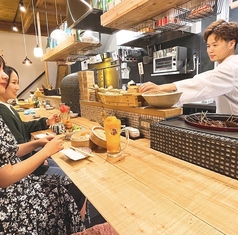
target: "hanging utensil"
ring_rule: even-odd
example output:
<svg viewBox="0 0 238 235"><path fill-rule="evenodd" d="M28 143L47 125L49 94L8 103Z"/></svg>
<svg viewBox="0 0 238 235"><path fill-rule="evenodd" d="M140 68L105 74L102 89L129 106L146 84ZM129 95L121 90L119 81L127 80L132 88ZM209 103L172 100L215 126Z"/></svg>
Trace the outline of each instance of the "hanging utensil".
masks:
<svg viewBox="0 0 238 235"><path fill-rule="evenodd" d="M147 53L148 55L147 56L143 56L143 64L148 64L152 62L152 57L150 53L150 49L148 45L147 47Z"/></svg>

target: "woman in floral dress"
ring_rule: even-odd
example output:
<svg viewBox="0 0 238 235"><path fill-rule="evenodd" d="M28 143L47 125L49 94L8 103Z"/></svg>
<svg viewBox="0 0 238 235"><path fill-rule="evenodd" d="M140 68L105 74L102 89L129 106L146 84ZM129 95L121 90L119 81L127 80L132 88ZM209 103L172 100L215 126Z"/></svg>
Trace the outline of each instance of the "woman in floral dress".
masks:
<svg viewBox="0 0 238 235"><path fill-rule="evenodd" d="M0 233L7 234L31 234L43 235L47 234L52 235L66 235L85 230L81 219L78 208L72 196L69 195L67 189L71 183L69 179L53 175L46 175L38 176L30 175L47 157L63 149L63 141L59 139L55 138L51 140L39 151L34 155L24 161L20 161L20 157L33 150L30 146L25 144L17 145L16 141L6 125L0 115ZM8 77L3 71L5 64L3 58L0 56L0 94L4 93Z"/></svg>

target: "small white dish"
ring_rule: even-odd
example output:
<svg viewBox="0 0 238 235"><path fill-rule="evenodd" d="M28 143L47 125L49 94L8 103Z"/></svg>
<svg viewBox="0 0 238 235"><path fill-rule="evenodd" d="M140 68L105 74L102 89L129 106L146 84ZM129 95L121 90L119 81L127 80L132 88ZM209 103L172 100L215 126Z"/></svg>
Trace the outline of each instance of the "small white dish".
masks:
<svg viewBox="0 0 238 235"><path fill-rule="evenodd" d="M75 151L72 149L66 149L59 151L62 153L72 160L76 161L79 160L86 158L86 157L88 157L83 154L79 152Z"/></svg>
<svg viewBox="0 0 238 235"><path fill-rule="evenodd" d="M55 108L52 106L46 106L45 109L47 110L51 110Z"/></svg>
<svg viewBox="0 0 238 235"><path fill-rule="evenodd" d="M78 113L70 113L70 117L73 118L77 117L78 115Z"/></svg>
<svg viewBox="0 0 238 235"><path fill-rule="evenodd" d="M62 153L72 160L76 161L79 160L84 159L88 157L88 155L82 153L74 150L70 148L66 148L68 149L64 149L60 151ZM91 149L87 148L84 147L83 150L84 152L88 152L89 154L91 153Z"/></svg>

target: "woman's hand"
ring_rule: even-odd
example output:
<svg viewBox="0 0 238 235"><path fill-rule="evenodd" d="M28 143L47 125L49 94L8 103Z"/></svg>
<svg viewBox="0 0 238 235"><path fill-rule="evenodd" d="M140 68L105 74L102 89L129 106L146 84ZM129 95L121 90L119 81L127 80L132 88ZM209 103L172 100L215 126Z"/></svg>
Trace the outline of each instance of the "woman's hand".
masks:
<svg viewBox="0 0 238 235"><path fill-rule="evenodd" d="M44 144L46 144L50 141L55 138L55 136L51 134L47 135L46 137L38 139L39 140L34 140L37 141L38 145L38 147L42 147L46 145Z"/></svg>
<svg viewBox="0 0 238 235"><path fill-rule="evenodd" d="M144 84L140 85L139 90L139 92L144 93L142 92L151 91L160 90L158 85L155 84L151 82L145 82L147 83L142 83Z"/></svg>
<svg viewBox="0 0 238 235"><path fill-rule="evenodd" d="M50 156L56 153L64 148L64 143L62 139L56 137L46 143L43 149L38 152L42 151L46 152L48 156Z"/></svg>
<svg viewBox="0 0 238 235"><path fill-rule="evenodd" d="M50 116L49 116L47 120L46 121L47 126L53 125L54 124L60 122L60 120L61 120L59 115L58 114L54 114Z"/></svg>

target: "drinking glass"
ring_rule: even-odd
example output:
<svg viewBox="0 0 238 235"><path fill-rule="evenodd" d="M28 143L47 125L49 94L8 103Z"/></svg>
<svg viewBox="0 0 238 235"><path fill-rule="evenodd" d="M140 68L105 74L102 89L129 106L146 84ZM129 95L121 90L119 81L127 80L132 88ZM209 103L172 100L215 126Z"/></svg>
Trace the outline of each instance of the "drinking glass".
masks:
<svg viewBox="0 0 238 235"><path fill-rule="evenodd" d="M109 116L105 118L104 123L104 128L106 136L107 146L107 156L110 157L116 158L120 156L123 150L127 147L129 139L129 133L127 129L121 129L121 120L118 119L114 116ZM125 142L123 147L121 147L121 133L124 132L125 132L126 136L126 142Z"/></svg>

